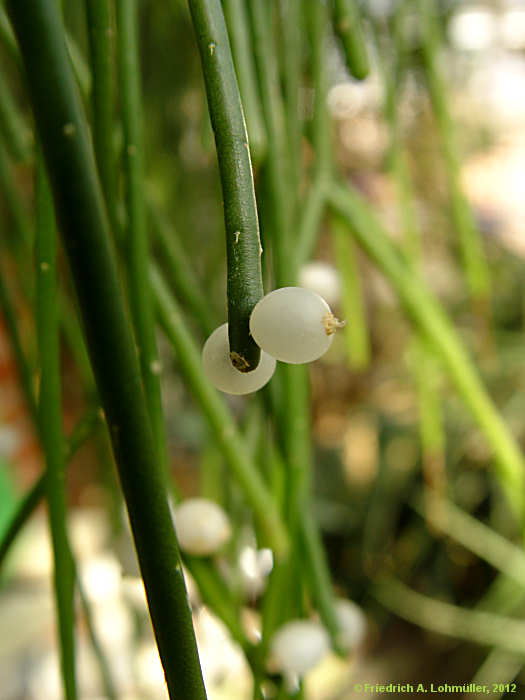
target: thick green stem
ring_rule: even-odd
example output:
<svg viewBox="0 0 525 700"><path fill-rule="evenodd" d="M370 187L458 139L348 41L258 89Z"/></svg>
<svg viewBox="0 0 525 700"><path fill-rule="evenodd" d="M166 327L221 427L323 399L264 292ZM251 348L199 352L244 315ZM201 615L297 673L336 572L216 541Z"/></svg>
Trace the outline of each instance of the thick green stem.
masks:
<svg viewBox="0 0 525 700"><path fill-rule="evenodd" d="M222 3L230 37L231 46L246 122L252 158L256 164L264 159L266 151L266 136L257 88L253 51L249 39L249 25L246 6L244 0L223 0Z"/></svg>
<svg viewBox="0 0 525 700"><path fill-rule="evenodd" d="M251 371L257 367L260 357L260 350L249 333L249 320L253 308L263 295L263 290L260 258L262 253L247 132L227 31L220 0L188 0L197 39L205 82L209 109L215 140L223 194L226 237L227 267L228 324L230 356L233 365L241 371Z"/></svg>
<svg viewBox="0 0 525 700"><path fill-rule="evenodd" d="M57 6L44 0L9 0L8 8L25 65L29 91L53 189L56 209L82 313L90 357L109 427L114 452L125 497L152 620L171 698L201 700L206 697L201 674L178 548L148 416L132 334L127 320L105 211L86 120L74 80L64 40L64 30Z"/></svg>
<svg viewBox="0 0 525 700"><path fill-rule="evenodd" d="M116 0L118 36L119 81L122 104L121 116L124 132L124 162L126 181L127 216L128 289L141 368L142 377L150 419L157 448L157 454L165 473L167 467L166 439L161 397L160 374L161 370L155 338L154 319L149 278L149 248L144 191L143 143L142 124L142 109L138 44L138 6L136 0Z"/></svg>
<svg viewBox="0 0 525 700"><path fill-rule="evenodd" d="M30 144L30 139L31 135L30 131L25 129L24 124L19 119L18 111L4 78L0 73L0 132L4 142L14 158L22 161L27 160L31 151Z"/></svg>
<svg viewBox="0 0 525 700"><path fill-rule="evenodd" d="M75 672L75 656L74 633L75 620L73 599L74 593L74 568L67 532L65 468L63 447L58 319L57 307L56 268L57 236L51 194L41 154L37 158L36 203L37 236L36 249L37 308L36 319L41 376L38 409L40 432L46 463L45 487L47 499L54 560L54 586L57 609L61 665L66 700L75 700L77 695Z"/></svg>
<svg viewBox="0 0 525 700"><path fill-rule="evenodd" d="M346 62L347 67L352 76L358 79L365 79L369 73L369 69L368 53L365 40L358 9L357 0L334 0L333 9L333 22L335 31L341 42Z"/></svg>
<svg viewBox="0 0 525 700"><path fill-rule="evenodd" d="M523 484L525 464L519 448L488 395L446 314L421 281L411 275L407 266L366 204L356 192L333 183L327 191L329 201L334 210L347 219L354 235L365 251L383 272L397 293L406 311L421 332L430 340L430 344L441 359L452 380L493 450L496 462L496 475L520 524L523 516Z"/></svg>

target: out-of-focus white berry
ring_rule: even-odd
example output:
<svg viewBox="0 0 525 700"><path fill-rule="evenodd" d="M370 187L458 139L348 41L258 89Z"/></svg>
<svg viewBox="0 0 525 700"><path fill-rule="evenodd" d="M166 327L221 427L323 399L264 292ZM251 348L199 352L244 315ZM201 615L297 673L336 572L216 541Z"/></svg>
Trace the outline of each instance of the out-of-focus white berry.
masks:
<svg viewBox="0 0 525 700"><path fill-rule="evenodd" d="M276 364L275 359L262 351L259 364L253 371L244 373L239 371L232 365L229 355L228 324L226 323L216 329L205 342L202 353L202 361L204 372L216 388L226 393L237 395L247 394L256 391L266 384L274 373Z"/></svg>
<svg viewBox="0 0 525 700"><path fill-rule="evenodd" d="M318 622L300 619L288 622L276 631L271 640L270 653L270 658L272 666L284 674L302 676L319 662L329 648L329 637L324 627Z"/></svg>
<svg viewBox="0 0 525 700"><path fill-rule="evenodd" d="M212 554L218 550L227 542L231 535L231 526L227 515L219 505L210 500L199 498L193 498L176 505L174 509L174 522L180 548L189 554L204 556Z"/></svg>
<svg viewBox="0 0 525 700"><path fill-rule="evenodd" d="M336 328L342 324L335 318L325 300L313 291L300 287L283 287L268 294L257 303L252 312L250 320L250 331L257 344L267 353L278 360L289 363L296 364L314 361L324 354L331 344Z"/></svg>
<svg viewBox="0 0 525 700"><path fill-rule="evenodd" d="M330 305L338 304L340 297L341 286L339 274L332 264L319 261L313 261L303 266L300 271L299 276L299 285L316 293L324 299Z"/></svg>
<svg viewBox="0 0 525 700"><path fill-rule="evenodd" d="M342 646L348 650L353 650L359 646L363 641L366 635L367 625L366 617L361 608L351 600L343 599L338 599L335 604L338 621L340 626L339 641Z"/></svg>

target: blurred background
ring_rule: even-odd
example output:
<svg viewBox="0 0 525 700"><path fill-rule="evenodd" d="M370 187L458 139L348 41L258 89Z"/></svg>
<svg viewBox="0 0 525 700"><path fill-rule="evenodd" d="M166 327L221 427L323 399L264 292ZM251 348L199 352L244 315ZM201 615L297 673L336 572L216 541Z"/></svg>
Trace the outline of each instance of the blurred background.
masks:
<svg viewBox="0 0 525 700"><path fill-rule="evenodd" d="M314 510L321 527L336 591L359 604L367 620L366 631L352 655L344 660L331 653L307 676L305 693L312 700L350 700L364 695L354 690L355 683L489 683L492 697L525 697L524 646L514 652L500 639L525 632L523 575L503 575L479 554L491 534L519 543L519 528L494 476L492 452L436 361L426 358L426 400L418 374L421 363L410 326L393 290L356 246L353 267L362 298L361 350L347 332L338 333L327 355L309 367L312 386L312 437L315 450ZM395 241L402 245L406 220L392 155L394 128L400 139L410 181L410 216L418 236L419 272L449 313L505 422L522 446L525 439L525 261L525 2L502 0L480 3L459 1L438 2L436 63L443 82L450 120L440 118L428 78L417 3L407 3L400 25L395 25L395 5L387 0L369 0L360 10L372 70L361 82L350 76L339 44L333 38L328 48L328 103L333 129L333 149L341 174L366 197ZM198 54L186 4L142 2L141 42L148 194L162 208L202 286L211 317L217 325L226 319L224 242L221 191ZM150 700L165 697L163 677L153 639L105 433L101 428L77 453L67 473L71 534L84 594L91 603L92 620L88 620L79 601L78 651L79 680L82 700L107 697L89 639L91 623L107 656L119 698ZM51 581L52 564L44 506L40 506L24 529L2 567L0 582L0 687L3 700L57 700L61 697ZM5 319L0 318L0 534L4 532L20 499L41 473L43 462L19 384ZM160 337L171 472L185 497L212 491L210 463L222 479L224 465L203 418L181 378L171 350ZM15 299L18 325L28 356L34 355L34 330L12 239L17 226L31 226L32 169L9 155L9 135L1 122L0 228L3 235L2 274ZM252 678L244 656L189 580L199 648L210 700L251 698ZM459 187L469 200L488 262L492 285L479 304L472 303L457 246L457 230L449 209L451 166L447 129L452 129ZM257 603L271 565L246 526L216 562L229 585L241 592L247 627L257 634ZM323 294L338 317L348 317L346 269L329 221L321 219L313 257L301 270L300 283ZM65 338L62 353L65 431L71 430L87 404L82 372ZM29 111L13 57L4 43L0 47L0 70L17 106L27 116ZM81 52L88 54L83 4L64 2L65 21ZM315 97L307 74L301 98L307 129ZM223 498L232 512L244 510L238 491L225 480ZM386 592L372 584L386 574L406 582ZM227 399L240 421L246 418L246 399ZM389 73L402 41L402 80ZM260 167L253 160L259 201L265 201ZM306 165L313 157L307 136L301 145ZM189 313L188 320L200 344L206 338ZM484 613L506 616L494 632L495 618L482 618ZM423 485L433 486L437 501L425 497ZM508 551L494 544L504 568ZM454 503L462 512L448 511L444 503ZM455 607L433 608L435 601ZM261 212L263 242L266 216Z"/></svg>

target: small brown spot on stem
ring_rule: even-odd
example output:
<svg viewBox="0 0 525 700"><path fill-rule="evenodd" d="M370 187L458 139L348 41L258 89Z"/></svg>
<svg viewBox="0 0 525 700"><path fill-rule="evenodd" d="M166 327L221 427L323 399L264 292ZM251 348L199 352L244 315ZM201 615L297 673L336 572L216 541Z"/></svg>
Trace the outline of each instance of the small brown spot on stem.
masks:
<svg viewBox="0 0 525 700"><path fill-rule="evenodd" d="M211 56L213 56L215 48L216 48L216 44L213 42L211 42L208 46L209 51Z"/></svg>
<svg viewBox="0 0 525 700"><path fill-rule="evenodd" d="M238 370L242 372L248 372L251 368L247 360L240 354L233 350L230 354L230 359L234 367Z"/></svg>

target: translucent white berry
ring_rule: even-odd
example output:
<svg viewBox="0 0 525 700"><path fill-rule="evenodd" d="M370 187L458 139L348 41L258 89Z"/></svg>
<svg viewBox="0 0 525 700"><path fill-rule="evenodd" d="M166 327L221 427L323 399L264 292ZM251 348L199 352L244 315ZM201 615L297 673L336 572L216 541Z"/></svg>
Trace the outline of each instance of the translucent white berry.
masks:
<svg viewBox="0 0 525 700"><path fill-rule="evenodd" d="M303 266L300 271L299 276L299 280L300 286L315 292L323 298L330 305L338 304L340 297L341 286L339 274L333 265L320 261L313 261Z"/></svg>
<svg viewBox="0 0 525 700"><path fill-rule="evenodd" d="M228 324L226 323L216 329L205 342L202 353L202 362L204 371L215 387L226 393L238 395L246 394L256 391L266 384L275 372L276 359L261 351L260 363L252 372L241 372L232 365L229 355Z"/></svg>
<svg viewBox="0 0 525 700"><path fill-rule="evenodd" d="M227 515L219 505L212 501L200 498L193 498L176 505L174 509L174 522L180 548L189 554L204 556L212 554L221 548L229 539L231 535L231 526Z"/></svg>
<svg viewBox="0 0 525 700"><path fill-rule="evenodd" d="M299 287L283 287L268 294L257 303L252 312L250 320L250 331L255 341L265 352L281 361L294 364L304 363L314 361L324 354L331 344L335 330L342 324L335 318L325 300L313 291Z"/></svg>
<svg viewBox="0 0 525 700"><path fill-rule="evenodd" d="M335 604L337 617L340 626L339 641L345 649L352 650L358 647L363 641L366 635L367 625L366 617L361 608L351 600L343 599L338 599Z"/></svg>
<svg viewBox="0 0 525 700"><path fill-rule="evenodd" d="M302 676L319 662L329 648L329 637L324 627L319 623L314 621L301 619L288 622L276 631L271 640L270 653L271 662L274 668L285 674Z"/></svg>

